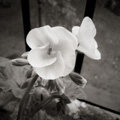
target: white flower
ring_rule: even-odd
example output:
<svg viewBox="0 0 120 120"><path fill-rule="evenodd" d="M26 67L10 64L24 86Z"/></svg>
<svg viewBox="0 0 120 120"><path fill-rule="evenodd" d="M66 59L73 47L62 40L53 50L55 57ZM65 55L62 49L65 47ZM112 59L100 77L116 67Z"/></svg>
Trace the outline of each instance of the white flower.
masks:
<svg viewBox="0 0 120 120"><path fill-rule="evenodd" d="M77 50L84 53L84 54L93 59L99 60L100 58L101 60L101 55L97 48L98 48L97 42L96 42L94 38L96 34L96 29L94 24L90 18L89 17L85 17L82 22L82 23L80 27L78 26L74 26L72 29L72 33L77 37L78 41L78 46Z"/></svg>
<svg viewBox="0 0 120 120"><path fill-rule="evenodd" d="M28 61L34 69L37 74L44 79L54 79L59 78L59 77L68 75L73 69L75 64L75 60L76 56L75 55L75 51L77 47L77 40L75 36L70 32L66 29L62 27L57 27L43 26L45 27L36 28L30 31L27 36L27 40L26 38L27 43L31 49L31 50L28 54L28 58L27 56Z"/></svg>
<svg viewBox="0 0 120 120"><path fill-rule="evenodd" d="M72 117L74 117L77 115L79 118L78 114L80 111L79 107L81 106L81 102L79 100L75 99L76 100L71 100L71 103L67 104L67 105L69 109L69 115L76 115L74 116Z"/></svg>

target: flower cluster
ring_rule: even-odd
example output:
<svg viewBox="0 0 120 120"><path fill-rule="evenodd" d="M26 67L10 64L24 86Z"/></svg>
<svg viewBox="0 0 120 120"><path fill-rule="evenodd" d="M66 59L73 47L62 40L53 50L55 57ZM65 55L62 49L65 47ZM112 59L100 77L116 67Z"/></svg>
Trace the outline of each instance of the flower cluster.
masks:
<svg viewBox="0 0 120 120"><path fill-rule="evenodd" d="M65 76L69 74L73 71L75 65L76 57L76 51L82 52L83 53L89 57L93 59L100 59L101 57L100 53L97 48L98 48L97 42L96 42L94 38L96 34L96 29L94 24L90 18L89 17L85 17L82 22L81 26L76 26L72 28L72 32L69 31L63 27L58 26L56 27L45 26L38 28L33 29L28 33L27 38L26 40L28 45L31 49L29 53L28 51L27 59L29 63L34 69L34 70L41 78L46 79L51 79L53 80L63 76Z"/></svg>

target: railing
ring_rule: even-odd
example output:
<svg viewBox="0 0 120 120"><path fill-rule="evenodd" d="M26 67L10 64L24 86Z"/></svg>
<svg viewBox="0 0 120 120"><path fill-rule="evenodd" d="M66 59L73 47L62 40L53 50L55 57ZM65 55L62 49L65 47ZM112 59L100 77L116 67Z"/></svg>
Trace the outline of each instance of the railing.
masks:
<svg viewBox="0 0 120 120"><path fill-rule="evenodd" d="M22 13L23 21L24 33L24 37L26 40L26 37L31 28L30 23L30 11L29 4L29 0L21 0ZM27 45L25 40L25 45L26 51L29 51L30 49L28 45Z"/></svg>

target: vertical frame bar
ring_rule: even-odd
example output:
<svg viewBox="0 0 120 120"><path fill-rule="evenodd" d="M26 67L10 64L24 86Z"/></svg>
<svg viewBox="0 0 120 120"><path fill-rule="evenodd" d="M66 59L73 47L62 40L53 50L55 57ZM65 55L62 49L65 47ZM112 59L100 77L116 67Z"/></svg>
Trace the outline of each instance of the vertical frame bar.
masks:
<svg viewBox="0 0 120 120"><path fill-rule="evenodd" d="M21 0L22 13L23 21L24 32L24 36L25 40L26 40L26 37L28 33L30 30L30 13L29 4L29 0ZM27 52L28 50L29 52L30 48L26 43L26 41L25 42L25 48Z"/></svg>
<svg viewBox="0 0 120 120"><path fill-rule="evenodd" d="M95 10L96 0L87 0L86 2L86 6L85 10L84 17L88 16L89 17L92 19L93 19L94 12ZM76 63L74 71L77 73L80 73L81 71L84 58L84 54L80 53L77 53Z"/></svg>
<svg viewBox="0 0 120 120"><path fill-rule="evenodd" d="M93 18L93 17L95 9L96 4L96 0L87 0L86 5L86 7L84 17L87 16L91 18L92 20Z"/></svg>
<svg viewBox="0 0 120 120"><path fill-rule="evenodd" d="M41 20L42 16L42 7L41 9L42 4L41 0L37 0L38 6L38 16L39 26L42 26L42 18Z"/></svg>

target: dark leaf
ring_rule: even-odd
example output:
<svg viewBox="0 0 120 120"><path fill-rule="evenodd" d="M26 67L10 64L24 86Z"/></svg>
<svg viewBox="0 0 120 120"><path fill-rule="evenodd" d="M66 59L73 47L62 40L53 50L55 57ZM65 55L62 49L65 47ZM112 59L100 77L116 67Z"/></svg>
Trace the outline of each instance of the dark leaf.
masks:
<svg viewBox="0 0 120 120"><path fill-rule="evenodd" d="M56 106L57 108L57 112L60 114L61 113L65 115L68 115L69 110L66 104L65 104L60 101L61 102L58 102Z"/></svg>
<svg viewBox="0 0 120 120"><path fill-rule="evenodd" d="M61 102L58 102L56 108L57 106L57 112L60 113L62 109L63 105Z"/></svg>
<svg viewBox="0 0 120 120"><path fill-rule="evenodd" d="M0 109L2 107L11 101L13 101L15 99L14 95L10 92L0 92Z"/></svg>
<svg viewBox="0 0 120 120"><path fill-rule="evenodd" d="M0 109L0 120L12 120L9 115L9 112L8 112L4 110Z"/></svg>
<svg viewBox="0 0 120 120"><path fill-rule="evenodd" d="M37 110L36 109L41 103L43 101L50 96L47 90L42 87L37 87L33 89L32 94L30 94L29 99L29 103L28 101L27 108L29 108L25 110L28 111L28 114L25 115L28 116L32 117L33 112ZM44 107L44 106L42 103L43 107Z"/></svg>
<svg viewBox="0 0 120 120"><path fill-rule="evenodd" d="M64 94L63 94L59 97L61 97L61 101L65 102L63 103L66 104L67 104L71 102L69 98L69 97Z"/></svg>

